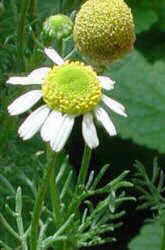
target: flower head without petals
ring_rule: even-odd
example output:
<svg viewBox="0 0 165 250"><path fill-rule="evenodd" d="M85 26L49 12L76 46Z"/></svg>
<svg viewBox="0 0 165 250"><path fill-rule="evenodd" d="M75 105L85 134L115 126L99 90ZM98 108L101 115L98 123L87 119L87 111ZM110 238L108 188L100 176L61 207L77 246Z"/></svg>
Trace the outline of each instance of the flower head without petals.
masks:
<svg viewBox="0 0 165 250"><path fill-rule="evenodd" d="M102 103L115 112L126 117L125 109L123 106L103 93L104 90L112 90L115 82L106 76L98 76L91 67L79 62L65 62L56 51L50 48L44 50L46 54L55 64L52 69L46 67L37 69L33 71L26 77L10 77L7 82L9 84L14 84L29 85L34 84L42 86L37 90L32 90L17 98L13 103L9 105L8 110L11 115L17 115L25 112L38 102L42 98L44 105L43 105L31 113L25 120L18 130L19 135L25 140L29 139L39 131L43 140L49 142L53 150L57 152L63 148L72 130L75 120L75 118L81 115L83 116L82 123L82 132L85 142L90 148L94 148L99 145L99 141L94 121L94 117L102 124L110 136L116 135L116 129L108 114L102 106Z"/></svg>
<svg viewBox="0 0 165 250"><path fill-rule="evenodd" d="M47 36L52 39L57 38L59 39L64 38L70 35L71 35L73 26L72 20L67 16L62 14L57 14L52 16L51 16L47 18L43 25L43 35L47 37Z"/></svg>
<svg viewBox="0 0 165 250"><path fill-rule="evenodd" d="M87 0L81 7L79 11L76 16L74 28L73 32L73 36L76 46L84 55L88 56L99 64L108 64L113 62L118 59L119 59L127 53L132 50L135 40L134 24L132 14L130 9L124 1L125 0Z"/></svg>

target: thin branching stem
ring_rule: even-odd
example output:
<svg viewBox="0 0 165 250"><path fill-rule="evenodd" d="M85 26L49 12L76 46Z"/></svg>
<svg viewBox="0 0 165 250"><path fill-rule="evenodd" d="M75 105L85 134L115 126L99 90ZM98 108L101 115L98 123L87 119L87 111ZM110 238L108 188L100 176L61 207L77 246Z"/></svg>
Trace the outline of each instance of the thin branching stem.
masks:
<svg viewBox="0 0 165 250"><path fill-rule="evenodd" d="M51 200L53 212L53 217L55 221L56 227L58 228L60 226L62 217L61 214L61 204L59 192L57 186L56 178L55 173L55 167L56 169L58 162L57 164L57 160L55 165L54 168L51 169L50 182L50 190ZM48 150L50 151L51 149L49 148ZM49 152L50 154L53 152Z"/></svg>
<svg viewBox="0 0 165 250"><path fill-rule="evenodd" d="M38 231L39 221L40 216L44 199L46 194L49 183L50 177L52 173L52 170L55 166L57 162L57 158L58 154L54 153L48 160L47 168L45 171L45 173L40 187L38 192L35 204L34 209L32 220L31 229L31 250L36 250L37 246Z"/></svg>
<svg viewBox="0 0 165 250"><path fill-rule="evenodd" d="M86 197L86 193L82 193L81 195L80 191L83 186L85 187L85 183L89 166L91 157L92 150L86 145L85 145L83 157L82 159L81 166L77 182L76 187L75 195L78 195L76 200L74 195L68 209L68 214L70 214L78 210L78 208L82 200Z"/></svg>
<svg viewBox="0 0 165 250"><path fill-rule="evenodd" d="M16 206L15 210L16 214L16 218L17 226L21 241L22 250L28 250L27 241L26 242L26 237L24 237L24 229L22 217L22 191L20 187L18 187L16 195Z"/></svg>
<svg viewBox="0 0 165 250"><path fill-rule="evenodd" d="M0 240L0 246L1 246L5 247L2 249L8 250L12 250L12 248L10 248L7 244Z"/></svg>
<svg viewBox="0 0 165 250"><path fill-rule="evenodd" d="M19 242L21 242L20 237L9 224L0 212L0 219L1 225L2 225L9 231L7 232L11 232L9 233L14 236Z"/></svg>

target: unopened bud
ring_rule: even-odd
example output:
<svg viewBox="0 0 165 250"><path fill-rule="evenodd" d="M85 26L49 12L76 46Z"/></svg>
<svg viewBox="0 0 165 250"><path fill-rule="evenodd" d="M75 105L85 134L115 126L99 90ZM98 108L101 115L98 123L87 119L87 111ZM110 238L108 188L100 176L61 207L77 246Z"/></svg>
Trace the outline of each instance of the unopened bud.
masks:
<svg viewBox="0 0 165 250"><path fill-rule="evenodd" d="M56 14L58 15L51 16L44 22L43 29L43 34L44 34L50 39L56 39L54 38L60 39L64 38L68 36L72 33L72 30L73 24L71 20L68 16L61 14Z"/></svg>

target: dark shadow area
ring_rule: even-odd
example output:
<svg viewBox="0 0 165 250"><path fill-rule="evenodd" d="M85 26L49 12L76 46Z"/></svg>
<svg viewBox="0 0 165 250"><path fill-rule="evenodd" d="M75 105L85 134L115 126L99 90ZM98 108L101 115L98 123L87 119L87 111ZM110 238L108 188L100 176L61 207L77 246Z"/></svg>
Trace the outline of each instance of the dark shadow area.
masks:
<svg viewBox="0 0 165 250"><path fill-rule="evenodd" d="M157 61L157 60L161 60L165 61L165 32L162 32L154 26L148 32L144 32L138 35L138 37L135 44L135 48L139 50L149 61L151 63L153 63Z"/></svg>

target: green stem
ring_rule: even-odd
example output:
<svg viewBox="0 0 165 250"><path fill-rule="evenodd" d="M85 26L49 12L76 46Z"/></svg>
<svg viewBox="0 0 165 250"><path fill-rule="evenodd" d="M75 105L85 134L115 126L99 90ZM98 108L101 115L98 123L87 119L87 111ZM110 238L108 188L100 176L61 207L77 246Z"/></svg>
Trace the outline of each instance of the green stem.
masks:
<svg viewBox="0 0 165 250"><path fill-rule="evenodd" d="M10 2L12 13L13 11L13 20L15 25L17 25L18 21L18 11L17 7L16 2L11 0Z"/></svg>
<svg viewBox="0 0 165 250"><path fill-rule="evenodd" d="M17 36L17 50L18 56L19 70L25 70L25 60L24 56L25 48L25 31L26 23L27 13L29 5L29 0L22 0L21 2L20 15L18 23Z"/></svg>
<svg viewBox="0 0 165 250"><path fill-rule="evenodd" d="M162 237L161 246L161 250L165 250L165 225L162 225Z"/></svg>
<svg viewBox="0 0 165 250"><path fill-rule="evenodd" d="M31 0L30 8L31 10L31 15L33 18L34 20L36 18L37 12L37 0Z"/></svg>
<svg viewBox="0 0 165 250"><path fill-rule="evenodd" d="M75 192L77 196L79 193L79 199L75 199L74 196L72 200L70 203L68 210L68 215L75 212L78 208L83 198L83 194L81 194L82 187L83 187L85 183L88 170L90 162L92 150L86 145L85 146L83 156L81 164L81 166L77 182L76 186L76 190Z"/></svg>
<svg viewBox="0 0 165 250"><path fill-rule="evenodd" d="M77 187L81 185L81 186L85 184L87 174L90 162L92 150L86 145L85 145L83 157L80 170L79 177L78 175Z"/></svg>
<svg viewBox="0 0 165 250"><path fill-rule="evenodd" d="M61 224L61 217L62 219L61 212L61 203L58 190L56 182L55 171L54 167L51 172L50 181L50 190L51 200L53 212L53 216L55 221L56 227L57 229Z"/></svg>
<svg viewBox="0 0 165 250"><path fill-rule="evenodd" d="M12 250L12 248L10 248L7 244L0 240L0 246L5 247L2 249L8 250Z"/></svg>
<svg viewBox="0 0 165 250"><path fill-rule="evenodd" d="M58 154L55 153L50 155L49 156L47 168L45 171L43 179L40 187L38 192L34 208L32 220L31 229L31 250L36 250L37 248L38 231L39 221L40 216L44 199L46 194L49 183L50 177L52 173L52 169L56 167L55 166L57 163Z"/></svg>
<svg viewBox="0 0 165 250"><path fill-rule="evenodd" d="M58 12L61 13L62 13L63 5L63 0L60 0L59 3L58 8Z"/></svg>
<svg viewBox="0 0 165 250"><path fill-rule="evenodd" d="M36 46L36 42L34 38L34 36L37 37L38 27L37 18L38 18L37 14L38 0L30 0L30 4L28 13L29 21L31 29L31 36L29 36L29 49L30 47L32 51L35 50Z"/></svg>
<svg viewBox="0 0 165 250"><path fill-rule="evenodd" d="M76 50L76 48L72 48L74 49L66 56L65 56L64 60L68 60L69 59L75 54Z"/></svg>
<svg viewBox="0 0 165 250"><path fill-rule="evenodd" d="M31 0L30 5L29 12L30 14L31 24L34 31L36 27L35 26L36 21L37 17L37 0Z"/></svg>

